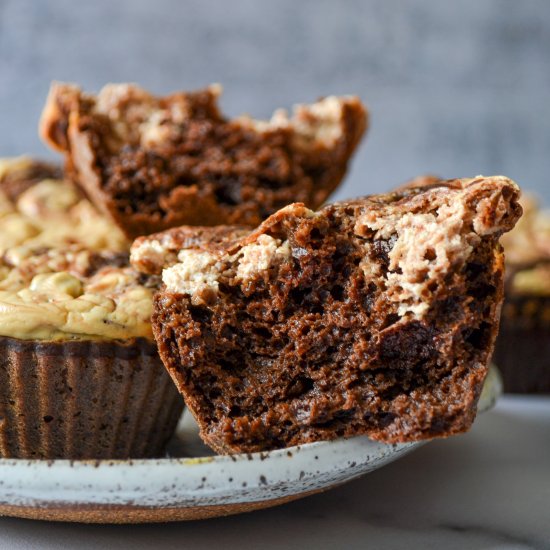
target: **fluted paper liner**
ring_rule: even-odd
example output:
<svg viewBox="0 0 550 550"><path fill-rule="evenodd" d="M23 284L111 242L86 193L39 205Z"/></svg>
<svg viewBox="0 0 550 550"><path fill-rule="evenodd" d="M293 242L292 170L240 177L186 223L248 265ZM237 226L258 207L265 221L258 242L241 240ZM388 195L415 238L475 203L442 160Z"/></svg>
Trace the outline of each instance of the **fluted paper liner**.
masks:
<svg viewBox="0 0 550 550"><path fill-rule="evenodd" d="M550 393L550 297L507 295L502 312L499 334L495 345L494 361L502 374L504 391L515 393Z"/></svg>
<svg viewBox="0 0 550 550"><path fill-rule="evenodd" d="M132 458L161 456L169 439L173 433L183 408L183 401L159 358L155 344L143 339L124 341L79 341L47 342L29 341L0 337L0 457L67 459Z"/></svg>

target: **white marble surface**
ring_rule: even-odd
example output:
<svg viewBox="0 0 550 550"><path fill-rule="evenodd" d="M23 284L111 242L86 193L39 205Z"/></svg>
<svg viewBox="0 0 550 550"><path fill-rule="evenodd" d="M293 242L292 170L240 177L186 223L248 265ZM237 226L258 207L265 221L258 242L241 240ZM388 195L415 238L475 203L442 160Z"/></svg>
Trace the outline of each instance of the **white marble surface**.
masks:
<svg viewBox="0 0 550 550"><path fill-rule="evenodd" d="M505 397L500 400L495 410L481 416L469 434L444 441L432 442L399 461L338 489L281 507L246 515L189 523L131 526L94 526L36 522L0 517L0 549L70 549L107 548L111 549L180 548L206 549L285 548L387 548L550 549L550 397Z"/></svg>

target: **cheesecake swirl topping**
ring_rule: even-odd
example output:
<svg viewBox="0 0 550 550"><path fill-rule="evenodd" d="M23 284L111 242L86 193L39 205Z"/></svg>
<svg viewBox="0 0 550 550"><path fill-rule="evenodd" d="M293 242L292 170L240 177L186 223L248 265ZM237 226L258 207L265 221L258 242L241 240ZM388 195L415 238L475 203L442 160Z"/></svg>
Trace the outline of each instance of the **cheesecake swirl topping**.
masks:
<svg viewBox="0 0 550 550"><path fill-rule="evenodd" d="M119 229L111 222L102 217L70 182L58 178L56 170L42 166L41 171L37 171L37 163L27 158L0 160L0 335L23 339L53 340L102 338L119 339L138 337L152 338L150 320L154 281L139 274L128 265L129 244Z"/></svg>

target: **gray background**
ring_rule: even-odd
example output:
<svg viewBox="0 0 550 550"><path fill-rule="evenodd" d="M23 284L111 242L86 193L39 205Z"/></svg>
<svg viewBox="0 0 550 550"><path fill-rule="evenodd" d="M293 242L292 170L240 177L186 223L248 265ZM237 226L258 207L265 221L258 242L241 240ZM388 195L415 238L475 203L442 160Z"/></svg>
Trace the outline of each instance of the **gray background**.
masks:
<svg viewBox="0 0 550 550"><path fill-rule="evenodd" d="M526 187L535 188L550 203L547 175L550 171L550 2L546 0L352 0L348 1L298 0L191 0L87 0L0 0L0 155L29 153L49 155L36 136L36 124L51 79L76 81L91 90L109 81L137 81L157 92L198 87L215 80L225 84L224 107L230 115L245 111L265 118L275 108L333 93L358 93L372 110L372 128L354 163L352 173L337 195L341 197L382 190L420 173L431 172L450 177L499 172L510 175ZM548 548L548 494L546 448L548 425L543 407L531 418L518 417L517 411L502 409L481 419L467 436L429 444L403 460L340 489L270 511L204 523L129 527L89 527L0 519L0 548L211 548L284 547L489 548Z"/></svg>
<svg viewBox="0 0 550 550"><path fill-rule="evenodd" d="M358 153L351 174L338 193L339 198L383 190L426 171L448 177L504 172L527 188L534 188L550 203L550 186L547 179L550 168L550 3L546 0L413 0L326 1L322 0L241 0L235 1L191 0L54 1L0 0L0 156L28 152L44 156L50 155L36 135L37 120L51 79L75 81L92 91L109 81L136 81L158 93L200 87L215 80L225 85L223 107L231 116L244 112L266 118L274 108L314 100L319 96L335 93L357 93L366 101L372 113L371 130Z"/></svg>

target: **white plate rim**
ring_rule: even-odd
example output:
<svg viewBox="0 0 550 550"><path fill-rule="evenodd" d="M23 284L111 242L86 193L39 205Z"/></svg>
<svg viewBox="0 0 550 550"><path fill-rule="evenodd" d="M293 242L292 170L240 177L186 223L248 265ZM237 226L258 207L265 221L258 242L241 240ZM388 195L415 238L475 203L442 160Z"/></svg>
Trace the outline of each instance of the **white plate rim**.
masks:
<svg viewBox="0 0 550 550"><path fill-rule="evenodd" d="M280 499L323 490L361 476L403 456L425 442L398 444L386 444L374 441L365 436L315 443L262 453L202 457L125 460L103 460L93 461L0 459L0 505L20 507L36 507L58 505L97 505L156 508L223 506ZM502 391L501 381L497 371L493 367L489 372L479 403L478 413L491 408Z"/></svg>

